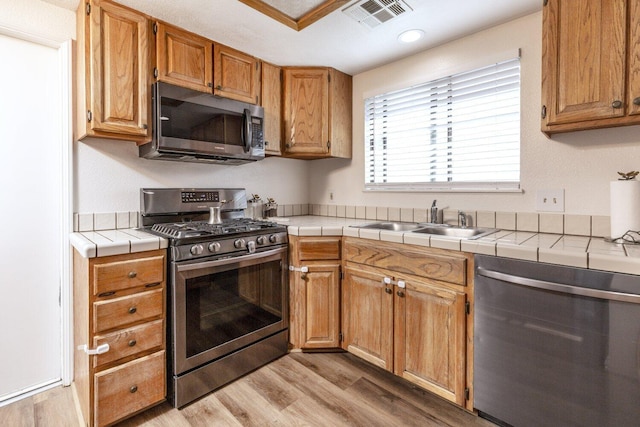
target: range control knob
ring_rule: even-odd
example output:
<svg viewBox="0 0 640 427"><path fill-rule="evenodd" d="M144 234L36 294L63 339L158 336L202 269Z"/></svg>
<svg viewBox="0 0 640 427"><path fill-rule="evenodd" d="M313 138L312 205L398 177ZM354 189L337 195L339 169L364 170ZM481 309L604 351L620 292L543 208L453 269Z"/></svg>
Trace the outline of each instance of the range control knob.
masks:
<svg viewBox="0 0 640 427"><path fill-rule="evenodd" d="M277 243L278 241L278 236L276 235L270 235L269 238L269 242L273 243Z"/></svg>
<svg viewBox="0 0 640 427"><path fill-rule="evenodd" d="M200 244L199 244L192 246L190 249L190 253L193 255L200 255L203 253L204 249L202 245Z"/></svg>
<svg viewBox="0 0 640 427"><path fill-rule="evenodd" d="M208 248L209 252L217 252L220 250L221 246L219 242L213 242L208 245Z"/></svg>
<svg viewBox="0 0 640 427"><path fill-rule="evenodd" d="M263 245L268 242L267 241L265 236L262 235L257 237L256 242L259 245Z"/></svg>
<svg viewBox="0 0 640 427"><path fill-rule="evenodd" d="M245 247L246 242L245 241L244 239L238 239L234 241L234 247L239 249Z"/></svg>

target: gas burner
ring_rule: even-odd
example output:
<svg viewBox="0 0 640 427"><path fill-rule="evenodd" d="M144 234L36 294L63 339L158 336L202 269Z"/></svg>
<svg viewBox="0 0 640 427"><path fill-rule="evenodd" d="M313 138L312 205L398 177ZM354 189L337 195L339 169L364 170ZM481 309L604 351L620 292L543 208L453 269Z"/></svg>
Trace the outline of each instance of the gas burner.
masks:
<svg viewBox="0 0 640 427"><path fill-rule="evenodd" d="M196 237L203 237L223 235L232 235L263 230L278 227L275 223L242 218L244 219L238 219L226 221L220 224L210 224L204 221L197 221L174 223L159 223L152 226L151 231L163 236L176 239L182 239Z"/></svg>

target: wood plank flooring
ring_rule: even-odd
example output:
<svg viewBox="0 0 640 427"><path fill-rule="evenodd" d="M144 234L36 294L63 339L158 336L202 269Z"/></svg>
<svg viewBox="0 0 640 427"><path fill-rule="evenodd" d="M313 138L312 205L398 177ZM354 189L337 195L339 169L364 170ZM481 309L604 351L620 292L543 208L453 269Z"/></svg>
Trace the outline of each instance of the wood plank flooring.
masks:
<svg viewBox="0 0 640 427"><path fill-rule="evenodd" d="M241 426L421 426L495 426L489 422L479 418L389 373L367 363L347 353L291 353L204 397L180 410L175 409L165 402L119 424L122 427L137 426L160 427ZM74 426L79 424L71 387L54 389L0 408L0 426Z"/></svg>

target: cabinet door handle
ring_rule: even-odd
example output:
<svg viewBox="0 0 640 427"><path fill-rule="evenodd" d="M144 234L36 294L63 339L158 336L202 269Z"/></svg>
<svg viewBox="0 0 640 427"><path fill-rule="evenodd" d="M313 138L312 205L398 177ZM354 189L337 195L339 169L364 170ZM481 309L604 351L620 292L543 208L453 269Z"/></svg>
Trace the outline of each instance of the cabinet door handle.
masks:
<svg viewBox="0 0 640 427"><path fill-rule="evenodd" d="M636 97L635 99L634 97L633 103L634 105L639 106L640 106L640 97Z"/></svg>
<svg viewBox="0 0 640 427"><path fill-rule="evenodd" d="M389 288L385 288L385 292L388 294L392 294L394 292Z"/></svg>
<svg viewBox="0 0 640 427"><path fill-rule="evenodd" d="M399 297L403 297L405 296L405 292L401 290L399 290L398 289L397 294Z"/></svg>
<svg viewBox="0 0 640 427"><path fill-rule="evenodd" d="M137 273L136 271L132 271L128 273L128 277L132 279L136 277L137 277Z"/></svg>
<svg viewBox="0 0 640 427"><path fill-rule="evenodd" d="M618 109L616 108L621 108L623 104L622 105L622 101L618 100L614 100L612 103L612 107Z"/></svg>
<svg viewBox="0 0 640 427"><path fill-rule="evenodd" d="M137 312L137 308L135 307L130 307L128 311L129 314L133 314Z"/></svg>
<svg viewBox="0 0 640 427"><path fill-rule="evenodd" d="M99 345L94 349L89 349L87 345L86 344L78 346L78 349L85 352L88 355L96 355L103 354L109 351L110 347L108 343L104 343L104 344Z"/></svg>
<svg viewBox="0 0 640 427"><path fill-rule="evenodd" d="M134 339L133 339L129 341L128 344L129 347L134 347L137 343L138 342Z"/></svg>

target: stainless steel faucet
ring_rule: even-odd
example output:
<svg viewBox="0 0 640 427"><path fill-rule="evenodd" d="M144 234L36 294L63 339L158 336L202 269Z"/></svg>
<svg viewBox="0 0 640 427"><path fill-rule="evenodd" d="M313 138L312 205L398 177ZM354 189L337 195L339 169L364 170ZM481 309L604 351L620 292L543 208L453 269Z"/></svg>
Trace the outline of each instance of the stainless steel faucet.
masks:
<svg viewBox="0 0 640 427"><path fill-rule="evenodd" d="M430 210L431 215L430 219L432 223L438 223L438 209L436 205L437 200L434 199L431 207Z"/></svg>
<svg viewBox="0 0 640 427"><path fill-rule="evenodd" d="M467 226L467 220L466 215L463 211L459 210L458 213L458 217L460 226L464 228L465 227Z"/></svg>

